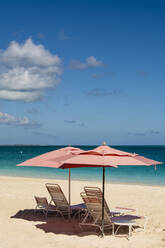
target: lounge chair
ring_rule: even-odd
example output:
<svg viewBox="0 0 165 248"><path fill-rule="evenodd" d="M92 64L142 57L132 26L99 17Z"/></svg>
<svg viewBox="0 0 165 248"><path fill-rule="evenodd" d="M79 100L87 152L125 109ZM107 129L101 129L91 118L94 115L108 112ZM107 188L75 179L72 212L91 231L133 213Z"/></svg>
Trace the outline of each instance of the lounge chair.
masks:
<svg viewBox="0 0 165 248"><path fill-rule="evenodd" d="M74 214L74 218L78 213L80 219L80 214L86 207L86 205L84 204L79 204L70 206L61 188L58 184L54 184L46 183L46 187L51 197L51 199L50 203L54 202L53 203L55 204L56 208L63 217L68 214L69 218L71 214Z"/></svg>
<svg viewBox="0 0 165 248"><path fill-rule="evenodd" d="M37 209L42 210L42 211L44 214L47 219L47 215L49 212L53 213L51 212L56 212L56 213L58 212L55 206L48 204L47 198L46 197L42 197L34 196L35 199L37 204L35 210L35 214Z"/></svg>
<svg viewBox="0 0 165 248"><path fill-rule="evenodd" d="M86 215L81 223L79 224L81 228L84 226L92 226L99 229L100 230L102 235L103 235L102 224L102 205L98 197L94 196L85 196L85 193L81 193L81 196L83 196L83 201L85 198L87 208L89 213L92 218L92 222L90 217L90 221L87 214ZM112 234L115 235L116 235L118 231L121 226L128 226L129 230L128 235L128 239L131 235L134 228L132 227L137 225L136 224L135 219L140 218L136 216L121 216L111 217L107 212L105 207L104 212L104 230L112 229ZM117 226L116 232L115 230L115 226Z"/></svg>
<svg viewBox="0 0 165 248"><path fill-rule="evenodd" d="M105 199L104 200L104 206L108 214L112 216L120 215L124 215L132 213L138 210L136 210L136 209L120 207L111 208L111 209L109 208L107 203ZM86 186L85 185L84 190L87 196L97 196L102 203L102 192L100 188L98 187L92 187Z"/></svg>

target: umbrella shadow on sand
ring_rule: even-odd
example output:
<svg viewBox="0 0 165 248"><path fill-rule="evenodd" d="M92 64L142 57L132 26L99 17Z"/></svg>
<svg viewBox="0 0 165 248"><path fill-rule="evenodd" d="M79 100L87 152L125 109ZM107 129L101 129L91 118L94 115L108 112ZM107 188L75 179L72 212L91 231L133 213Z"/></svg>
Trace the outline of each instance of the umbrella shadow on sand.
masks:
<svg viewBox="0 0 165 248"><path fill-rule="evenodd" d="M39 222L43 222L35 224L36 228L43 230L46 233L63 234L71 236L74 235L81 236L85 236L94 235L99 236L102 234L96 228L90 227L84 227L82 230L79 225L80 222L78 218L72 218L70 223L66 217L64 221L64 219L54 214L50 213L47 218L46 218L41 210L37 210L36 213L34 209L23 209L25 210L20 210L13 216L10 218L21 219L28 221ZM128 228L123 226L120 229L117 236L120 236L127 235L128 231ZM112 235L112 233L110 229L109 231L105 231L105 235Z"/></svg>
<svg viewBox="0 0 165 248"><path fill-rule="evenodd" d="M10 218L21 219L28 221L39 222L43 222L38 224L35 224L36 228L43 230L45 233L49 233L70 235L84 236L91 235L96 235L100 236L98 235L100 234L93 231L93 233L91 228L89 228L84 231L80 228L78 218L72 218L70 222L68 221L67 217L64 219L52 213L49 213L48 217L46 219L42 211L40 210L35 211L34 209L23 209L25 210L20 210L13 216Z"/></svg>

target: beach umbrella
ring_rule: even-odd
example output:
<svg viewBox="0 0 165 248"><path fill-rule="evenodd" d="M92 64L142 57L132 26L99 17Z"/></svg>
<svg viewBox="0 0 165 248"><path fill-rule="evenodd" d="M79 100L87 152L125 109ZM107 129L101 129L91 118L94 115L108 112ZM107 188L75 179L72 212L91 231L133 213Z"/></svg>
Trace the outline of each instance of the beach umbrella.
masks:
<svg viewBox="0 0 165 248"><path fill-rule="evenodd" d="M75 147L69 146L63 148L51 151L27 160L17 165L18 166L30 166L41 167L60 168L64 160L70 159L71 158L75 156L81 152L83 152L83 150ZM70 184L71 179L71 175L70 168L69 169L69 176L68 180L69 184L68 196L69 204L70 206L71 200L71 182Z"/></svg>

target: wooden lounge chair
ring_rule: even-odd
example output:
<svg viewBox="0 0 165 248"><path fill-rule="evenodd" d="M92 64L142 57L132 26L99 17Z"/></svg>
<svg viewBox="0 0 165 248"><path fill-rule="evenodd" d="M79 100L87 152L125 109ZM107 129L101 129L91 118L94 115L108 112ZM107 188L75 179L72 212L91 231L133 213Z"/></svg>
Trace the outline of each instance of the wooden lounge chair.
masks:
<svg viewBox="0 0 165 248"><path fill-rule="evenodd" d="M109 207L105 199L104 200L104 206L108 214L112 216L120 215L124 215L132 213L138 210L136 210L136 209L120 207L110 208ZM100 188L98 187L92 187L86 186L85 185L84 190L88 197L89 196L97 196L99 199L101 203L102 201L102 192Z"/></svg>
<svg viewBox="0 0 165 248"><path fill-rule="evenodd" d="M83 196L83 201L85 198L87 208L89 213L92 218L92 222L90 217L90 221L87 214L86 215L81 223L79 224L81 228L84 226L92 226L99 229L101 232L101 234L103 234L102 225L102 205L98 197L94 196L85 196L85 193L81 193L81 196ZM136 226L135 218L136 220L137 216L131 216L131 218L128 216L121 216L111 217L107 212L105 207L104 212L104 230L112 229L112 234L115 235L116 235L118 231L121 226L128 226L129 230L128 234L128 238L131 236L133 228L133 226ZM115 230L115 226L117 226L116 232Z"/></svg>
<svg viewBox="0 0 165 248"><path fill-rule="evenodd" d="M37 204L35 210L35 214L37 209L41 210L44 214L47 219L47 215L50 211L51 213L53 212L57 212L57 210L55 206L48 204L47 198L46 197L42 197L34 196L35 199Z"/></svg>
<svg viewBox="0 0 165 248"><path fill-rule="evenodd" d="M70 206L61 188L58 184L54 184L46 183L46 187L51 197L51 199L50 203L54 202L53 203L55 204L56 208L63 217L66 215L71 216L69 215L74 214L74 218L78 213L80 219L80 214L86 207L86 205L84 204L79 204Z"/></svg>

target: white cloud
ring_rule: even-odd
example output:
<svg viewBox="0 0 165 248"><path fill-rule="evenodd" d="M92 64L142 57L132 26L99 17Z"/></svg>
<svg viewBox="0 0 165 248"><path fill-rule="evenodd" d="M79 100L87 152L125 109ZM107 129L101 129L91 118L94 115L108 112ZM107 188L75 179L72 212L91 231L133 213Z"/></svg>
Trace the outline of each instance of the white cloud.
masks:
<svg viewBox="0 0 165 248"><path fill-rule="evenodd" d="M38 90L36 91L22 91L6 90L0 90L0 99L8 100L13 101L19 100L22 101L31 102L39 99L42 98L43 93L41 93L43 92Z"/></svg>
<svg viewBox="0 0 165 248"><path fill-rule="evenodd" d="M101 60L97 60L94 56L89 56L91 57L87 57L84 63L83 63L78 60L72 60L70 64L70 68L73 69L83 69L95 67L100 67L104 66L104 64Z"/></svg>
<svg viewBox="0 0 165 248"><path fill-rule="evenodd" d="M97 59L93 56L91 56L86 59L86 63L88 67L98 67L103 66L103 62L101 61L95 60Z"/></svg>
<svg viewBox="0 0 165 248"><path fill-rule="evenodd" d="M13 125L19 126L30 127L39 127L42 125L33 121L29 120L29 118L25 116L26 117L22 117L22 118L11 115L7 113L0 112L0 124Z"/></svg>
<svg viewBox="0 0 165 248"><path fill-rule="evenodd" d="M59 77L62 73L61 59L57 56L52 54L41 45L36 45L30 38L24 42L26 43L20 44L14 41L10 44L8 48L0 53L0 64L1 68L0 77L0 99L12 100L33 101L41 98L45 89L50 88L55 88L60 81Z"/></svg>

